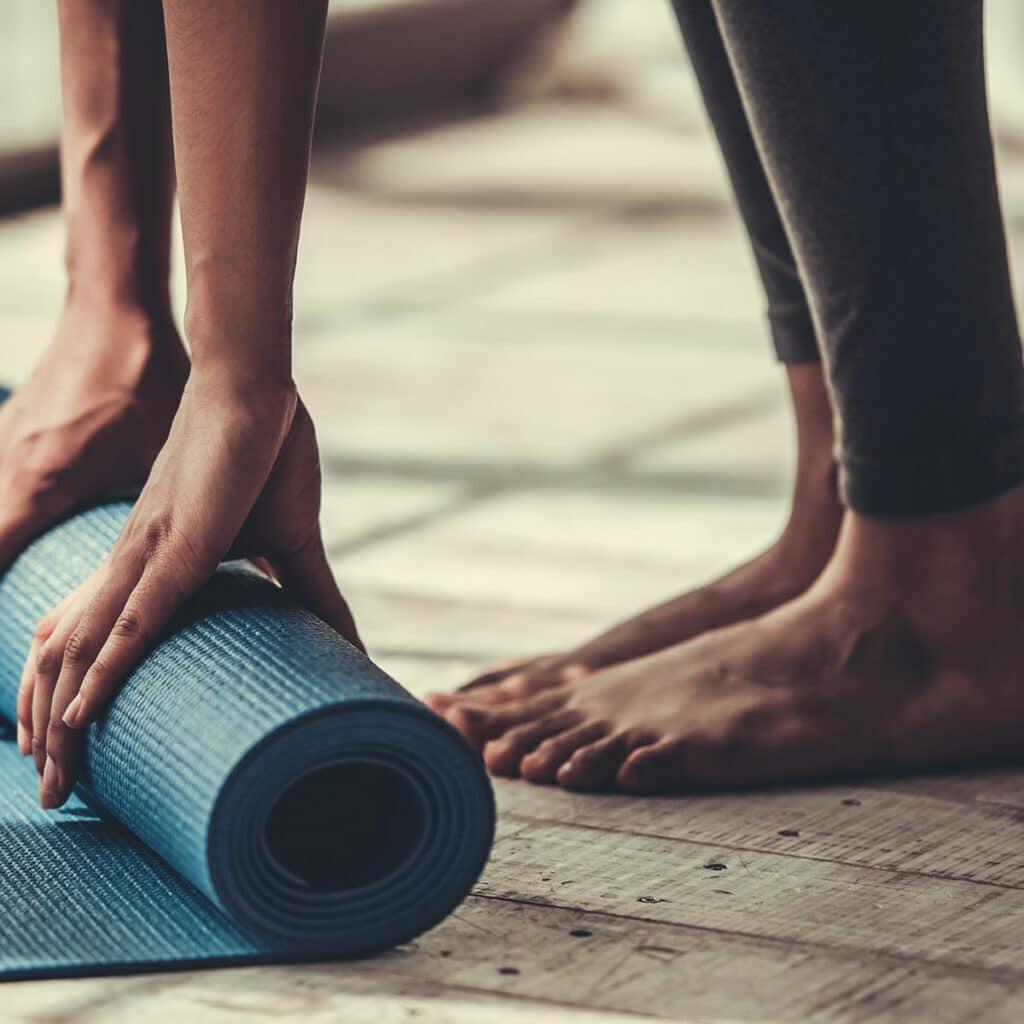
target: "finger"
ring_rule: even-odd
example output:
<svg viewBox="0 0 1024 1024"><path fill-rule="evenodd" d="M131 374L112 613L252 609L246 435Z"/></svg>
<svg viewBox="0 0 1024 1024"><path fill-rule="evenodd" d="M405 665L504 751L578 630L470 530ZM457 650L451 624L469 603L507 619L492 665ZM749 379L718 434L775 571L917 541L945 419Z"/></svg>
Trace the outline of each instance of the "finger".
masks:
<svg viewBox="0 0 1024 1024"><path fill-rule="evenodd" d="M73 591L40 620L35 629L29 651L24 662L18 692L16 708L18 745L20 753L25 756L31 753L32 735L32 712L36 665L40 647L48 640L56 624L64 614L74 596Z"/></svg>
<svg viewBox="0 0 1024 1024"><path fill-rule="evenodd" d="M259 569L270 581L280 584L269 561L265 558L261 556L255 556L248 560Z"/></svg>
<svg viewBox="0 0 1024 1024"><path fill-rule="evenodd" d="M97 617L90 629L94 629L99 640L98 651L86 669L77 690L62 716L63 723L70 729L83 729L98 717L123 680L148 651L179 607L204 581L189 574L184 574L165 563L151 563L120 609L111 616L109 606L103 618Z"/></svg>
<svg viewBox="0 0 1024 1024"><path fill-rule="evenodd" d="M112 629L116 629L124 605L137 582L137 574L122 568L118 575L112 575L96 588L91 599L82 611L77 625L66 644L59 674L52 694L46 737L46 759L41 791L41 801L44 807L53 808L64 803L77 781L82 750L82 737L67 726L63 719L68 707L77 695L86 672L95 666L99 653Z"/></svg>
<svg viewBox="0 0 1024 1024"><path fill-rule="evenodd" d="M54 629L47 641L40 646L35 662L35 677L32 702L32 732L31 745L37 771L42 775L45 765L47 732L54 689L61 670L66 646L78 624L79 616L75 607L71 607Z"/></svg>
<svg viewBox="0 0 1024 1024"><path fill-rule="evenodd" d="M34 665L38 652L40 641L34 638L24 665L18 691L16 716L17 720L17 743L20 754L26 757L31 751L32 721L32 704L35 678Z"/></svg>
<svg viewBox="0 0 1024 1024"><path fill-rule="evenodd" d="M360 638L351 612L338 587L328 563L320 534L315 531L301 548L291 554L272 557L271 562L274 573L283 588L300 604L318 616L365 654L365 648Z"/></svg>

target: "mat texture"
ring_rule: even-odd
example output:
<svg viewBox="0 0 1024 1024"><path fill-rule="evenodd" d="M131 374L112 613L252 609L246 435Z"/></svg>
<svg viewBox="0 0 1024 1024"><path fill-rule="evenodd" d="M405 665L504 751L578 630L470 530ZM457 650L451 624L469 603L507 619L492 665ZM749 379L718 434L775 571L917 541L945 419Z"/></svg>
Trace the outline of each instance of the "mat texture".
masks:
<svg viewBox="0 0 1024 1024"><path fill-rule="evenodd" d="M157 967L359 956L408 940L439 922L462 900L482 870L494 835L494 797L479 758L458 734L314 616L289 604L277 588L243 567L224 567L183 612L170 633L130 676L102 720L88 731L85 783L60 812L39 809L35 768L18 754L10 727L0 739L0 978L113 972ZM103 561L131 507L119 501L77 514L33 543L0 579L0 715L12 724L21 669L36 620Z"/></svg>

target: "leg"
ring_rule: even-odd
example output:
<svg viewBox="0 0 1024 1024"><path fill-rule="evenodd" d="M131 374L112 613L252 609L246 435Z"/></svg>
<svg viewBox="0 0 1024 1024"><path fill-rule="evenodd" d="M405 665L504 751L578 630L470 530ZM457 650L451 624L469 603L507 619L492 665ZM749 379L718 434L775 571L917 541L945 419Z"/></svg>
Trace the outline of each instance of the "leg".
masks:
<svg viewBox="0 0 1024 1024"><path fill-rule="evenodd" d="M40 794L44 807L60 806L76 779L82 728L94 720L185 599L201 587L225 557L260 557L295 599L358 644L354 625L327 563L319 527L320 471L313 426L291 379L292 288L326 18L326 0L290 4L275 0L219 0L216 4L164 0L174 145L180 190L188 292L186 328L192 358L188 383L164 444L107 562L42 623L38 658L30 660L19 696L19 722L45 747Z"/></svg>
<svg viewBox="0 0 1024 1024"><path fill-rule="evenodd" d="M167 77L160 6L158 0L63 0L59 5L63 96L62 157L63 203L67 232L67 296L52 345L28 382L0 411L0 566L10 560L29 539L76 505L110 489L141 484L167 432L187 371L187 359L172 321L168 292L169 233L173 192Z"/></svg>
<svg viewBox="0 0 1024 1024"><path fill-rule="evenodd" d="M746 784L937 767L1020 757L1024 670L1024 459L1020 445L1024 383L985 110L980 5L955 1L821 5L715 0L730 54L805 279L809 281L840 419L840 462L848 510L836 552L820 579L802 596L763 616L591 676L575 689L554 690L496 708L484 704L458 709L459 726L479 744L493 769L583 789L610 784L635 793L686 786Z"/></svg>
<svg viewBox="0 0 1024 1024"><path fill-rule="evenodd" d="M834 473L832 413L820 362L812 317L786 233L747 119L710 0L675 0L674 6L711 121L719 143L767 297L767 313L776 356L785 367L795 420L798 446L797 471L789 521L780 539L765 553L722 578L636 616L569 652L490 670L458 694L433 694L428 702L442 712L464 699L501 701L576 682L593 671L659 650L715 629L762 614L803 592L818 576L834 550L842 513Z"/></svg>

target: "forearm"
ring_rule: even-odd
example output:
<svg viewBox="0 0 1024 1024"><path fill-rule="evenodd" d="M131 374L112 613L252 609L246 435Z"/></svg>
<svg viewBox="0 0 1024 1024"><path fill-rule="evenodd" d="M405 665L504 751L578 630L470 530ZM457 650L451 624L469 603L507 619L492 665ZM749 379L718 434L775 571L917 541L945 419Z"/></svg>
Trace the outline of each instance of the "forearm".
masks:
<svg viewBox="0 0 1024 1024"><path fill-rule="evenodd" d="M70 300L130 306L145 310L152 317L170 317L168 291L170 230L174 185L167 73L162 14L159 0L59 0L59 11L63 121L61 141L63 207L67 225L66 259Z"/></svg>
<svg viewBox="0 0 1024 1024"><path fill-rule="evenodd" d="M188 291L186 330L196 373L222 376L236 386L290 383L292 288L322 51L326 6L325 0L304 0L298 5L279 0L220 0L212 5L189 0L165 0L165 12L174 140L177 162Z"/></svg>

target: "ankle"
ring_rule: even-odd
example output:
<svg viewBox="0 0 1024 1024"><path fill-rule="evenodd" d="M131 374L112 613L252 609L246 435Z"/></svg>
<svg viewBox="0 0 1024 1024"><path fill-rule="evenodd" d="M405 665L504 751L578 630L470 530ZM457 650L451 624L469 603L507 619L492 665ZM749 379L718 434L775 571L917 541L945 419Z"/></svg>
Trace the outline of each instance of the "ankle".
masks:
<svg viewBox="0 0 1024 1024"><path fill-rule="evenodd" d="M972 606L990 605L1009 595L1017 605L1024 600L1024 485L988 503L953 513L924 517L876 518L849 512L845 517L835 557L835 570L858 588L892 595L924 606L934 596L952 613L963 614Z"/></svg>
<svg viewBox="0 0 1024 1024"><path fill-rule="evenodd" d="M839 498L836 467L829 455L815 460L806 458L801 460L796 477L789 519L774 549L780 572L793 576L792 584L800 591L814 580L831 558L835 550L845 511Z"/></svg>

